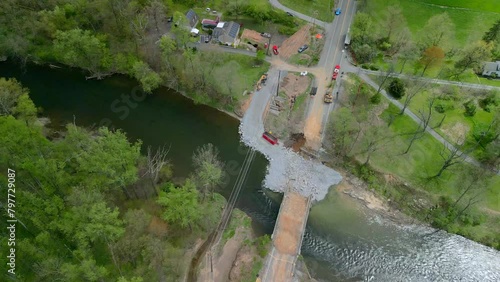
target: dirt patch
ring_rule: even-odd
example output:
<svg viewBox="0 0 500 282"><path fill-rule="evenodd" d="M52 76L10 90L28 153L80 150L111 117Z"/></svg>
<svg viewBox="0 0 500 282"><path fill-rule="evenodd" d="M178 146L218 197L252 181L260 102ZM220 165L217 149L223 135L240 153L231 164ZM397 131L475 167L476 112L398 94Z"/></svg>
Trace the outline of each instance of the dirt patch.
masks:
<svg viewBox="0 0 500 282"><path fill-rule="evenodd" d="M239 111L238 111L237 115L241 117L243 116L248 109L251 103L251 102L253 95L254 94L250 94L247 98L242 104Z"/></svg>
<svg viewBox="0 0 500 282"><path fill-rule="evenodd" d="M287 61L292 55L296 54L299 47L305 44L309 44L310 40L310 33L311 25L307 24L298 31L290 37L283 42L279 49L279 56Z"/></svg>
<svg viewBox="0 0 500 282"><path fill-rule="evenodd" d="M292 144L288 147L291 147L294 152L300 152L301 147L305 145L306 141L306 140L303 133L295 133L297 134L292 134L290 139L291 143Z"/></svg>
<svg viewBox="0 0 500 282"><path fill-rule="evenodd" d="M262 45L269 42L269 39L262 36L261 35L259 32L252 30L248 29L244 29L244 30L241 36L241 42L245 42L249 41L253 43L262 44Z"/></svg>
<svg viewBox="0 0 500 282"><path fill-rule="evenodd" d="M470 130L470 127L466 124L459 122L455 122L455 123L444 125L441 127L441 131L446 135L452 140L456 142L460 145L462 145L465 140L465 135L466 137Z"/></svg>
<svg viewBox="0 0 500 282"><path fill-rule="evenodd" d="M233 281L237 282L242 281L243 276L251 270L254 260L257 255L256 250L248 245L243 245L238 251L236 255L236 259L235 259L229 274L229 281ZM223 280L215 280L218 281L225 281Z"/></svg>
<svg viewBox="0 0 500 282"><path fill-rule="evenodd" d="M308 76L303 76L297 75L293 73L288 73L286 77L284 77L280 86L280 89L284 91L289 98L295 97L302 94L306 92L309 86L310 82L310 77Z"/></svg>

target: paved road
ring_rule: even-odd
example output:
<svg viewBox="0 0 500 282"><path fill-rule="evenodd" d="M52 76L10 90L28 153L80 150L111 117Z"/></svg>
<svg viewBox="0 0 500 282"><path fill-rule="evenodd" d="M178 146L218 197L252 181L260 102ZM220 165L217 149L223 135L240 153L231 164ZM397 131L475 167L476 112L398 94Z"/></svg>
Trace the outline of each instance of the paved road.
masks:
<svg viewBox="0 0 500 282"><path fill-rule="evenodd" d="M314 24L325 26L329 24L325 22L315 19L312 17L305 15L286 7L280 3L279 2L278 0L269 0L270 4L275 7L283 11L288 12L299 18L311 23L316 23Z"/></svg>
<svg viewBox="0 0 500 282"><path fill-rule="evenodd" d="M469 88L473 89L496 90L500 90L500 87L481 84L477 84L464 82L445 80L429 78L404 74L399 74L391 74L391 77L396 77L412 79L417 80L417 79L427 81L431 83L445 85L455 85L461 87ZM361 70L363 73L376 75L380 76L384 76L387 74L381 71L375 71L363 69Z"/></svg>
<svg viewBox="0 0 500 282"><path fill-rule="evenodd" d="M306 138L307 146L317 151L322 147L322 141L327 124L329 114L333 108L331 104L325 104L323 101L323 95L326 93L328 85L332 80L331 76L335 65L340 65L342 70L343 64L348 63L343 58L344 40L351 22L354 16L355 6L355 0L340 0L338 7L342 9L342 14L335 17L333 22L326 31L325 42L317 69L321 69L320 76L316 77L317 81L318 93L310 105L307 111L307 117L305 123L304 134ZM333 92L338 91L338 83L332 91Z"/></svg>

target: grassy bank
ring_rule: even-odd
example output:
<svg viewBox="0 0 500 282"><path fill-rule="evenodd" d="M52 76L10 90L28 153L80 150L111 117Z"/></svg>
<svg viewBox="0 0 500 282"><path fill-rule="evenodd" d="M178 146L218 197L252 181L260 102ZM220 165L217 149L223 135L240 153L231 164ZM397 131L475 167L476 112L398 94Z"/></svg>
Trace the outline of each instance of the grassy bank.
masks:
<svg viewBox="0 0 500 282"><path fill-rule="evenodd" d="M399 110L383 98L378 105L371 104L369 100L374 94L375 90L364 86L362 93L356 96L356 91L348 90L343 94L341 104L356 121L352 121L352 136L346 135L345 140L352 140L354 147L346 156L346 168L368 182L370 187L388 199L405 213L431 223L435 226L500 249L500 238L495 237L500 233L500 226L493 224L499 220L500 202L498 196L500 192L500 176L487 174L475 184L483 190L477 190L480 201L464 212L456 212L467 204L461 201L454 205L467 185L474 182L472 172L479 172L476 167L462 161L447 169L439 177L435 177L443 164L442 153L447 154L442 144L427 133L413 143L408 153L404 154L405 149L410 145L410 140L418 125L406 115L398 115ZM332 116L331 121L338 125L348 118L341 116L338 110ZM334 144L333 150L338 156L341 139L330 136ZM359 82L358 78L350 78L347 89L356 89ZM337 127L334 131L337 137L344 132ZM360 130L359 138L355 139L357 130L358 122ZM466 194L461 200L468 199L471 195Z"/></svg>

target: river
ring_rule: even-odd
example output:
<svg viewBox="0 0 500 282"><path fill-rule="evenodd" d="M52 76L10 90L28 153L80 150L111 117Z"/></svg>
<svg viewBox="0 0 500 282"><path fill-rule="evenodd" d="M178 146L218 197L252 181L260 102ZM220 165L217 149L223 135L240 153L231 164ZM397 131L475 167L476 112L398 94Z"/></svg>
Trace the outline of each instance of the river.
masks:
<svg viewBox="0 0 500 282"><path fill-rule="evenodd" d="M206 143L212 143L219 148L221 157L229 166L229 178L221 193L228 197L247 149L239 142L238 121L223 113L206 106L198 105L172 90L162 88L147 96L140 92L136 82L122 76L114 76L100 81L92 80L86 81L81 70L59 69L29 65L24 70L11 62L0 62L0 77L14 77L30 90L30 95L37 106L44 109L43 115L49 117L52 122L51 127L60 128L70 121L82 126L95 126L103 124L124 130L131 140L141 139L145 146L171 146L169 157L174 166L174 174L178 177L186 177L191 171L191 154L197 147ZM500 281L500 252L455 235L439 232L424 226L395 224L384 218L367 213L356 201L332 189L325 200L312 207L302 249L302 254L314 277L323 281ZM262 155L257 154L236 206L252 217L254 229L258 235L272 232L279 205L277 198L261 186L266 171L267 161Z"/></svg>

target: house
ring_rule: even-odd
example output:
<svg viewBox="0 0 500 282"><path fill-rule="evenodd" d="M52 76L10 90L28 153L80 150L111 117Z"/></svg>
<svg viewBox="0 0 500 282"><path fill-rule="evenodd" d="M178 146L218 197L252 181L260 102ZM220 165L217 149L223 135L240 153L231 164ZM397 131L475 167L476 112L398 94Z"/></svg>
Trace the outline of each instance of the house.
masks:
<svg viewBox="0 0 500 282"><path fill-rule="evenodd" d="M213 29L218 26L216 25L219 23L220 19L218 16L215 20L205 19L202 20L202 28L205 29Z"/></svg>
<svg viewBox="0 0 500 282"><path fill-rule="evenodd" d="M230 21L232 22L219 22L216 27L213 31L212 35L213 40L221 44L228 45L228 46L233 45L235 44L240 30L240 26L238 23L234 22Z"/></svg>
<svg viewBox="0 0 500 282"><path fill-rule="evenodd" d="M199 20L198 15L191 9L186 13L186 17L188 22L189 27L194 28L197 24Z"/></svg>
<svg viewBox="0 0 500 282"><path fill-rule="evenodd" d="M482 75L484 76L497 77L497 78L500 77L500 61L495 61L497 62L487 62L484 67Z"/></svg>

